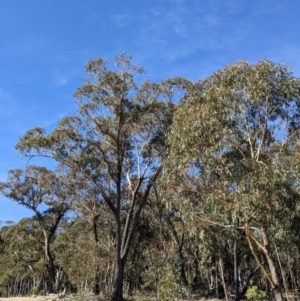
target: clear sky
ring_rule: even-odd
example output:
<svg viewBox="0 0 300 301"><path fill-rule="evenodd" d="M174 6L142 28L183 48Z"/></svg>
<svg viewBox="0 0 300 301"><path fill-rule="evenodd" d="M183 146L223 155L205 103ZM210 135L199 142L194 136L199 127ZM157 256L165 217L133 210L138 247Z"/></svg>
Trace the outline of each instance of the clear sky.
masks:
<svg viewBox="0 0 300 301"><path fill-rule="evenodd" d="M85 77L84 66L91 59L103 57L112 62L113 58L121 52L133 53L133 62L146 68L147 78L153 81L159 81L167 77L184 76L192 80L198 80L227 65L242 59L255 63L260 59L267 59L286 64L293 69L296 76L300 77L300 0L111 0L107 1L91 0L0 0L0 181L6 181L8 169L24 168L27 161L13 149L17 141L27 130L36 126L42 126L51 131L63 115L77 114L72 95ZM31 212L0 196L0 221L13 220L18 221L21 217L32 216Z"/></svg>

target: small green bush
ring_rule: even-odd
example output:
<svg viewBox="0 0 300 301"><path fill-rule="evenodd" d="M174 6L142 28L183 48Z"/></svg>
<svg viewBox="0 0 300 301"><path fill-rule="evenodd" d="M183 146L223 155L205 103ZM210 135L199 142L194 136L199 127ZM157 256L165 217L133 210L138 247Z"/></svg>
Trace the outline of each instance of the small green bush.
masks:
<svg viewBox="0 0 300 301"><path fill-rule="evenodd" d="M265 291L259 290L257 286L253 286L247 290L246 294L247 300L262 300L266 299L267 295Z"/></svg>

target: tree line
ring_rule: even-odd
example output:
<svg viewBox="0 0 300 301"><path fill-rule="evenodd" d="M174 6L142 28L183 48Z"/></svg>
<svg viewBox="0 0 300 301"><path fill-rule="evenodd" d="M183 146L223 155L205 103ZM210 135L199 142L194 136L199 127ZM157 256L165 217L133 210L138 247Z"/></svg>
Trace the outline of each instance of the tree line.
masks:
<svg viewBox="0 0 300 301"><path fill-rule="evenodd" d="M57 292L102 294L113 300L123 300L123 293L130 294L140 291L155 295L158 300L190 297L194 294L239 300L257 288L256 294L264 292L278 301L283 300L283 294L294 293L299 289L300 205L299 169L300 165L300 82L288 67L265 60L252 64L242 61L228 66L204 79L194 82L181 77L171 78L155 83L145 80L139 85L136 81L144 72L142 68L131 63L131 55L121 54L115 60L115 68L109 69L105 59L91 60L85 68L89 78L74 93L79 114L63 118L51 133L40 127L32 128L17 142L16 149L29 160L26 169L9 170L7 181L0 183L0 194L32 210L33 216L16 223L7 221L0 229L0 293L2 297ZM35 157L44 157L57 163L54 169L32 164Z"/></svg>

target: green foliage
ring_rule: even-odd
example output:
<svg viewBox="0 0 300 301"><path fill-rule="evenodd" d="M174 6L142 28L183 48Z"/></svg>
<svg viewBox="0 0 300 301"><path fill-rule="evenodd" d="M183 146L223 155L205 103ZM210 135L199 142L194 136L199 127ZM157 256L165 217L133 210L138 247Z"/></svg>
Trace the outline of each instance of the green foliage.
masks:
<svg viewBox="0 0 300 301"><path fill-rule="evenodd" d="M261 290L259 290L257 286L253 286L247 290L246 294L247 300L265 300L267 296L266 292Z"/></svg>
<svg viewBox="0 0 300 301"><path fill-rule="evenodd" d="M283 65L264 60L252 65L243 61L230 65L199 82L189 86L188 93L179 106L174 115L174 120L168 135L170 151L167 159L162 188L170 208L176 208L184 222L195 228L194 232L203 228L203 224L212 225L223 225L232 229L237 220L246 228L250 225L258 230L255 235L247 231L246 235L249 246L261 269L270 282L279 283L274 262L271 257L270 244L294 238L294 229L290 226L299 214L300 192L299 166L297 160L291 159L296 157L299 141L300 126L299 122L300 110L300 80L294 77L290 69ZM252 244L257 245L268 258L269 269L273 279L268 276L268 272L259 261ZM263 235L259 236L259 230Z"/></svg>
<svg viewBox="0 0 300 301"><path fill-rule="evenodd" d="M95 280L95 274L98 269L102 271L107 271L114 261L113 252L113 246L110 245L110 239L112 239L112 235L110 235L108 227L99 227L98 234L101 238L101 242L95 242L91 229L92 229L90 222L86 217L78 217L72 221L72 226L67 225L54 243L53 248L56 255L56 260L68 276L69 281L78 288L78 293L86 293L84 286L91 288ZM101 277L101 281L105 282L105 273L102 273ZM105 286L100 288L104 290Z"/></svg>
<svg viewBox="0 0 300 301"><path fill-rule="evenodd" d="M36 283L43 284L43 280L47 273L46 263L43 257L43 235L39 225L36 219L33 218L29 219L22 219L19 223L1 227L0 235L3 241L3 251L0 257L0 273L2 276L0 279L1 295L5 296L21 294L30 294L32 279L37 279Z"/></svg>
<svg viewBox="0 0 300 301"><path fill-rule="evenodd" d="M289 158L293 158L298 145L300 105L300 80L295 78L286 66L265 61L261 61L254 65L244 62L238 62L189 87L188 95L179 106L174 115L174 121L168 136L170 150L164 175L165 187L168 195L173 190L185 219L209 218L222 223L230 223L237 218L243 223L250 219L255 223L267 222L269 224L275 224L283 229L288 225L287 217L294 218L296 205L299 200L299 183L298 164ZM190 215L190 206L195 204L194 212ZM167 200L175 200L168 196Z"/></svg>
<svg viewBox="0 0 300 301"><path fill-rule="evenodd" d="M179 275L178 271L174 265L174 262L168 258L166 258L164 254L159 255L156 251L152 263L147 270L143 273L143 277L145 282L143 286L146 288L157 291L156 292L157 301L176 300L179 298L185 298L188 294L187 288L182 285ZM147 254L152 257L152 254Z"/></svg>

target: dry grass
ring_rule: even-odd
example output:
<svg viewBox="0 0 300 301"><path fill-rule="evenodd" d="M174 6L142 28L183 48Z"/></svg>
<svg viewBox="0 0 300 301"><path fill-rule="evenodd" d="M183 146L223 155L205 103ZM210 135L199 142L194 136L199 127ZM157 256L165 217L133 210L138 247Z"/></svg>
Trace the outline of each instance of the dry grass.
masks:
<svg viewBox="0 0 300 301"><path fill-rule="evenodd" d="M44 297L46 296L37 296L35 297L14 297L4 298L0 298L0 301L50 301L54 299L56 298L51 298L53 297L47 298L50 296Z"/></svg>

